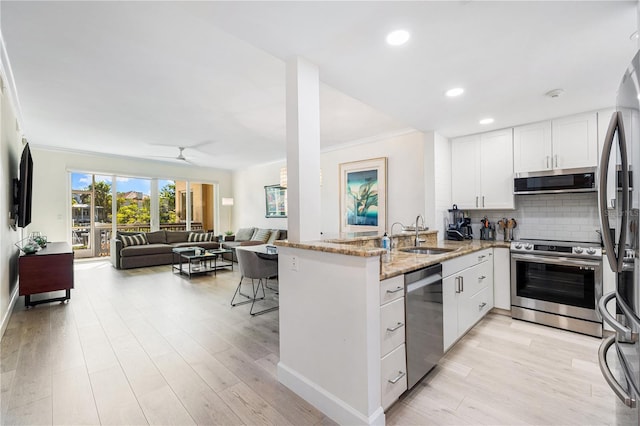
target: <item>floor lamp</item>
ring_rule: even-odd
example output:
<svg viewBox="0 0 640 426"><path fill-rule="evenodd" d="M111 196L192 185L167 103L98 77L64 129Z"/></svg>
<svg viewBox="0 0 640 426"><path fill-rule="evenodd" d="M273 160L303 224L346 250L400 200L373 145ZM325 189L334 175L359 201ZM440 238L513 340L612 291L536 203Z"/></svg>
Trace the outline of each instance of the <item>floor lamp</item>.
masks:
<svg viewBox="0 0 640 426"><path fill-rule="evenodd" d="M232 231L231 226L231 208L234 204L234 199L232 198L222 198L222 206L226 206L230 207L229 216L229 224L228 231Z"/></svg>

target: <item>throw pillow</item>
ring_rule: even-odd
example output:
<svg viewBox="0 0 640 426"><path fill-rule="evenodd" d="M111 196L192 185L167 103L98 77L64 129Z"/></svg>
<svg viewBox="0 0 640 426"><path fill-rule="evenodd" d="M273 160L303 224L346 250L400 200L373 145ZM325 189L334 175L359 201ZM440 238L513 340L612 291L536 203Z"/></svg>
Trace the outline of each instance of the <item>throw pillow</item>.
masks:
<svg viewBox="0 0 640 426"><path fill-rule="evenodd" d="M254 232L255 228L242 228L237 231L237 232L235 236L235 241L248 241L251 239Z"/></svg>
<svg viewBox="0 0 640 426"><path fill-rule="evenodd" d="M272 229L271 234L267 242L267 244L272 244L278 239L280 235L280 231L278 230L273 230Z"/></svg>
<svg viewBox="0 0 640 426"><path fill-rule="evenodd" d="M130 235L121 235L121 239L124 247L139 245L145 245L149 244L145 234L143 233L138 233L140 234Z"/></svg>
<svg viewBox="0 0 640 426"><path fill-rule="evenodd" d="M251 241L261 241L259 242L265 243L268 241L271 234L271 230L267 229L257 229L251 239Z"/></svg>
<svg viewBox="0 0 640 426"><path fill-rule="evenodd" d="M190 232L188 238L188 242L207 242L214 241L214 236L212 233L196 232Z"/></svg>

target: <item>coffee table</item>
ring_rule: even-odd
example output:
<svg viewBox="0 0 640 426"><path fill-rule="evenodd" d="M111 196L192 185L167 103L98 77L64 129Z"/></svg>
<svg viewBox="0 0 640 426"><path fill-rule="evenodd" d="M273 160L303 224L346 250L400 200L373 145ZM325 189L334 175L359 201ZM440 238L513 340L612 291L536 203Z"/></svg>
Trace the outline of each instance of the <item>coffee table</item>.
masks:
<svg viewBox="0 0 640 426"><path fill-rule="evenodd" d="M213 271L217 276L217 270L223 268L231 267L233 271L233 262L227 262L221 257L225 253L231 253L231 250L221 249L206 250L200 247L180 247L172 249L172 270L176 273L183 275L187 275L190 279L192 275L206 274Z"/></svg>

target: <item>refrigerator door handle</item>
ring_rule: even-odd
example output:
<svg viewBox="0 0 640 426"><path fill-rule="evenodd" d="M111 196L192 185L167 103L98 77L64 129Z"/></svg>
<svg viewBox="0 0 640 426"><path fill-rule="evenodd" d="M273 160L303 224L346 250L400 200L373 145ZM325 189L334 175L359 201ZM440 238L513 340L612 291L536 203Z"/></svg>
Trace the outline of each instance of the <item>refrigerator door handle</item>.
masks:
<svg viewBox="0 0 640 426"><path fill-rule="evenodd" d="M632 408L636 408L636 399L629 395L625 389L620 385L611 372L606 359L607 350L615 343L615 334L602 341L598 351L598 362L604 378L616 395L625 405Z"/></svg>
<svg viewBox="0 0 640 426"><path fill-rule="evenodd" d="M610 325L625 341L632 342L636 342L638 339L638 333L633 333L631 329L625 326L616 320L607 309L606 306L609 302L616 297L616 291L605 294L598 302L597 306L600 314L606 323Z"/></svg>
<svg viewBox="0 0 640 426"><path fill-rule="evenodd" d="M628 201L628 189L629 185L628 174L628 160L626 150L626 146L621 125L621 113L615 111L611 118L609 126L607 131L599 168L598 204L603 243L605 248L607 259L613 272L621 273L624 250L624 243L626 240L626 232ZM607 204L607 182L609 165L609 161L612 151L616 129L618 132L618 139L620 147L620 152L622 164L622 175L623 185L621 210L623 215L620 233L620 238L618 247L620 255L616 256L614 243L609 231L610 227Z"/></svg>

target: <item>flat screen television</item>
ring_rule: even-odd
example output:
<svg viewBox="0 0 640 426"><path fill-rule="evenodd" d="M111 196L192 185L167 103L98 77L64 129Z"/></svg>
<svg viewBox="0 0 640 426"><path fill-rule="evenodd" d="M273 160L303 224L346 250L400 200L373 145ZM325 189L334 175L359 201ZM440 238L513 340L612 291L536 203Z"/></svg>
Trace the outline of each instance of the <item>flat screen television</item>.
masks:
<svg viewBox="0 0 640 426"><path fill-rule="evenodd" d="M32 199L33 162L28 143L27 143L23 150L20 163L19 178L17 186L17 225L20 227L25 227L31 223Z"/></svg>

